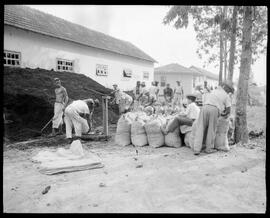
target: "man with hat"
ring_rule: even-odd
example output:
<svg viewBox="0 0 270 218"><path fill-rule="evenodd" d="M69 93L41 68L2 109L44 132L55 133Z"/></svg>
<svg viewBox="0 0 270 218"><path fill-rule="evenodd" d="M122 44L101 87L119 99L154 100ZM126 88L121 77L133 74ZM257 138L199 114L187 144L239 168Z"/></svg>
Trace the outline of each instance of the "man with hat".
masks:
<svg viewBox="0 0 270 218"><path fill-rule="evenodd" d="M168 84L170 83L166 84L166 87L163 91L164 96L165 100L165 101L167 104L171 103L171 102L173 98L173 91L171 87L170 89L170 84Z"/></svg>
<svg viewBox="0 0 270 218"><path fill-rule="evenodd" d="M180 129L183 134L191 130L191 127L194 121L198 118L200 110L196 103L195 104L196 96L192 94L190 94L186 96L188 103L187 107L185 111L180 113L177 117L174 118L172 122L171 121L165 129L165 127L161 127L162 132L166 135L167 134L170 132L173 132L175 129L180 127Z"/></svg>
<svg viewBox="0 0 270 218"><path fill-rule="evenodd" d="M92 124L92 116L94 109L94 107L99 107L99 101L98 99L94 100L90 98L91 99L81 100L76 100L66 107L65 112L65 116L64 118L66 126L66 137L69 141L69 143L76 139L80 139L82 135L82 133L87 133L91 130ZM75 136L76 137L72 138L72 128L74 128L75 132Z"/></svg>
<svg viewBox="0 0 270 218"><path fill-rule="evenodd" d="M119 89L117 84L113 84L114 91L113 92L115 96L115 97L112 101L112 103L114 103L118 104L119 108L119 113L122 114L128 111L130 107L133 102L133 98L129 95Z"/></svg>
<svg viewBox="0 0 270 218"><path fill-rule="evenodd" d="M218 88L209 93L205 99L202 107L200 113L197 123L197 130L195 134L194 145L194 154L196 155L200 153L204 145L206 146L205 151L207 153L212 153L216 151L214 148L215 135L217 127L218 117L222 116L226 118L230 115L231 109L231 101L230 96L229 98L230 93L234 93L234 87L227 83L222 83Z"/></svg>
<svg viewBox="0 0 270 218"><path fill-rule="evenodd" d="M174 90L174 105L181 106L183 98L184 93L183 88L180 81L176 81L177 85L177 86Z"/></svg>
<svg viewBox="0 0 270 218"><path fill-rule="evenodd" d="M54 116L52 120L52 132L50 136L54 137L55 136L62 133L62 127L63 121L62 117L66 106L67 106L68 100L69 99L68 96L66 89L61 85L61 82L59 78L54 78L55 86L56 86L55 93L56 97L54 105ZM56 132L57 128L59 130L57 134Z"/></svg>

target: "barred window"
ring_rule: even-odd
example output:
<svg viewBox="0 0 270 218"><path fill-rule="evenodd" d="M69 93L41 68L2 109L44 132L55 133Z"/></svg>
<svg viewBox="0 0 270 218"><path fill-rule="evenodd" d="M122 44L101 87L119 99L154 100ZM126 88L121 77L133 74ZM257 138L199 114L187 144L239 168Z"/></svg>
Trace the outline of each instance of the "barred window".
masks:
<svg viewBox="0 0 270 218"><path fill-rule="evenodd" d="M74 65L73 61L70 60L60 59L58 57L57 62L57 71L72 72L74 72Z"/></svg>
<svg viewBox="0 0 270 218"><path fill-rule="evenodd" d="M99 76L108 76L108 65L96 64L96 75Z"/></svg>
<svg viewBox="0 0 270 218"><path fill-rule="evenodd" d="M149 72L143 72L143 79L145 80L149 80Z"/></svg>
<svg viewBox="0 0 270 218"><path fill-rule="evenodd" d="M20 66L21 64L21 54L18 52L10 51L6 51L5 49L4 54L4 66Z"/></svg>
<svg viewBox="0 0 270 218"><path fill-rule="evenodd" d="M160 79L160 85L161 87L165 87L166 83L166 76L161 76Z"/></svg>
<svg viewBox="0 0 270 218"><path fill-rule="evenodd" d="M132 70L130 69L124 69L123 72L123 77L131 78L132 76Z"/></svg>

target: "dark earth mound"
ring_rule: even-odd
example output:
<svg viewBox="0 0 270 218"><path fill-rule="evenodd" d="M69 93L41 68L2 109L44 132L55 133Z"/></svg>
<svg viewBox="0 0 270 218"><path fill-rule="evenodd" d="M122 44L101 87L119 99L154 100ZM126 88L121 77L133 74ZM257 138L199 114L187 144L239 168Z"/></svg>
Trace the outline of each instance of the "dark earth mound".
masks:
<svg viewBox="0 0 270 218"><path fill-rule="evenodd" d="M4 126L4 139L10 141L17 141L26 140L38 136L40 131L44 126L53 116L53 108L55 97L54 89L55 89L53 78L57 77L61 79L62 84L66 89L69 97L71 101L74 100L90 98L97 98L101 101L102 95L110 95L111 89L106 88L90 78L82 74L63 72L50 71L42 69L17 68L9 67L4 67L3 110L5 114L5 120L12 120ZM109 123L116 123L118 118L118 109L116 105L109 105ZM101 106L94 111L94 126L102 125L102 108ZM49 133L51 130L51 124L45 129L44 133Z"/></svg>

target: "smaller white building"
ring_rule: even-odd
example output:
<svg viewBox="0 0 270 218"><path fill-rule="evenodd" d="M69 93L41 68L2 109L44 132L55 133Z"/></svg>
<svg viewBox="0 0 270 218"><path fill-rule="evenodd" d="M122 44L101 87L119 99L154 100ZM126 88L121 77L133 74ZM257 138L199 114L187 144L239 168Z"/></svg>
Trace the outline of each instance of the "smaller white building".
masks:
<svg viewBox="0 0 270 218"><path fill-rule="evenodd" d="M208 87L213 88L213 89L218 86L218 83L219 79L218 75L210 72L204 69L198 67L192 66L188 69L194 70L193 71L201 74L201 76L196 76L198 77L194 78L194 83L193 88L194 88L198 85L202 85L203 87L205 80L207 83Z"/></svg>
<svg viewBox="0 0 270 218"><path fill-rule="evenodd" d="M155 68L154 73L154 80L159 82L160 92L161 97L163 94L163 89L166 88L166 84L170 84L170 86L173 90L177 85L176 81L180 81L183 87L184 94L191 94L194 90L194 81L199 77L203 75L200 73L185 67L181 65L176 63L166 65Z"/></svg>

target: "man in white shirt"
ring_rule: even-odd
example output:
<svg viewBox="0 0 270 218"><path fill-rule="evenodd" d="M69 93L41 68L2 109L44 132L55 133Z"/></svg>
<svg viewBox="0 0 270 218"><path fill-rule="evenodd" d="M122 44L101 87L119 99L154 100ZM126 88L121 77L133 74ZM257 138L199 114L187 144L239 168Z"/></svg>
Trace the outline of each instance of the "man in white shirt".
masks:
<svg viewBox="0 0 270 218"><path fill-rule="evenodd" d="M114 103L118 104L119 108L119 113L122 114L128 111L128 110L133 102L133 98L129 95L119 89L117 84L115 84L113 85L115 97L112 101L112 103Z"/></svg>
<svg viewBox="0 0 270 218"><path fill-rule="evenodd" d="M92 126L92 114L95 106L99 106L99 102L97 99L94 101L91 99L88 99L84 100L76 100L66 107L65 112L65 116L64 118L66 126L66 137L69 141L70 144L72 141L72 128L74 127L76 137L73 140L78 139L81 137L82 133L86 133L90 131L90 127Z"/></svg>
<svg viewBox="0 0 270 218"><path fill-rule="evenodd" d="M156 85L155 86L156 82L153 81L151 84L151 86L149 88L149 92L150 98L153 98L156 102L157 98L157 91L158 89Z"/></svg>
<svg viewBox="0 0 270 218"><path fill-rule="evenodd" d="M218 118L220 115L226 118L230 115L231 107L231 101L228 93L234 93L234 89L231 85L226 83L222 83L219 87L208 94L204 101L204 103L201 109L197 123L197 130L195 134L194 145L194 154L197 155L200 153L204 145L206 146L205 151L207 153L212 153L216 151L214 148L214 143L217 126Z"/></svg>
<svg viewBox="0 0 270 218"><path fill-rule="evenodd" d="M177 117L174 118L172 122L170 122L166 128L162 127L161 128L162 131L165 135L169 133L169 132L173 132L175 129L180 127L181 131L188 131L191 127L194 121L198 118L200 110L196 103L195 104L196 96L192 94L189 95L185 96L188 100L188 105L185 112L180 113Z"/></svg>
<svg viewBox="0 0 270 218"><path fill-rule="evenodd" d="M181 107L182 107L182 102L184 93L183 88L180 81L176 81L177 85L177 86L174 90L174 105Z"/></svg>

